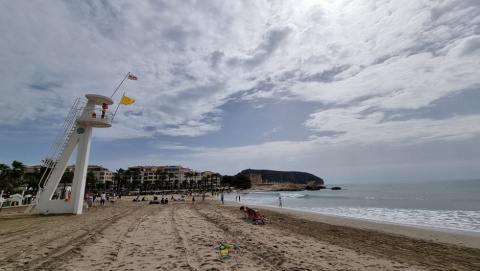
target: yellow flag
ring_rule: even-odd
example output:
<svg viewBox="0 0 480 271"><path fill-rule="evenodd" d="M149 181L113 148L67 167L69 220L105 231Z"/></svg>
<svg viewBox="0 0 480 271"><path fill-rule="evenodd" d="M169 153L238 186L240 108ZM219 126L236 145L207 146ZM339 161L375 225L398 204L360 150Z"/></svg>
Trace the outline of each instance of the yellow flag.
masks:
<svg viewBox="0 0 480 271"><path fill-rule="evenodd" d="M120 104L127 105L133 104L135 101L135 99L130 98L124 95L123 95L121 100L120 103Z"/></svg>

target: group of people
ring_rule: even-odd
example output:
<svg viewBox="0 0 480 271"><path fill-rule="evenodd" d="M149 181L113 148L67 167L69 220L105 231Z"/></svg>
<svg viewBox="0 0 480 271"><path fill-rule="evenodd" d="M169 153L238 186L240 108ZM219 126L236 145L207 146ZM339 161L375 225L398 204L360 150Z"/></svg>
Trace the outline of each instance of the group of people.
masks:
<svg viewBox="0 0 480 271"><path fill-rule="evenodd" d="M191 196L192 198L192 203L195 204L195 195L186 193L188 194L184 194L180 195L180 198L176 198L172 195L170 198L171 201L185 201L185 196ZM158 200L158 196L153 196L153 200L150 201L149 204L168 204L168 197L163 197L163 195L161 200ZM133 201L148 201L148 198L144 196L141 200L140 200L140 196L137 196Z"/></svg>
<svg viewBox="0 0 480 271"><path fill-rule="evenodd" d="M264 225L266 224L266 221L263 215L258 211L254 209L250 208L246 206L242 206L241 205L240 210L244 212L245 218L246 219L252 222L253 224Z"/></svg>
<svg viewBox="0 0 480 271"><path fill-rule="evenodd" d="M169 201L168 198L164 197L166 198L162 197L160 201L158 200L158 196L154 196L153 200L150 201L149 204L168 204Z"/></svg>
<svg viewBox="0 0 480 271"><path fill-rule="evenodd" d="M103 103L102 106L102 110L101 119L104 119L106 116L107 111L108 107L109 106L105 103ZM94 111L92 114L92 118L96 118L96 114Z"/></svg>
<svg viewBox="0 0 480 271"><path fill-rule="evenodd" d="M117 195L115 194L111 195L104 192L105 193L100 194L100 205L104 205L107 201L111 203L113 203L116 201L117 197ZM98 197L98 195L94 193L92 194L85 193L84 198L87 204L87 208L89 209L93 207ZM119 195L118 198L121 198L121 195Z"/></svg>

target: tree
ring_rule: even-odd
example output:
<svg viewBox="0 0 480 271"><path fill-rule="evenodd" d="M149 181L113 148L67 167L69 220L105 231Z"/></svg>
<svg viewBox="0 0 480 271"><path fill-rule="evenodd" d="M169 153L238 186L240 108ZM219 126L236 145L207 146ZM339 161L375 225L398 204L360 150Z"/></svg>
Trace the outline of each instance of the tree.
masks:
<svg viewBox="0 0 480 271"><path fill-rule="evenodd" d="M165 180L167 179L167 173L164 171L159 169L158 171L157 169L157 174L160 181L161 190L165 190L164 189Z"/></svg>
<svg viewBox="0 0 480 271"><path fill-rule="evenodd" d="M176 175L173 173L168 173L168 177L167 190L169 187L171 191L171 178L172 178Z"/></svg>
<svg viewBox="0 0 480 271"><path fill-rule="evenodd" d="M86 179L86 183L89 188L90 186L90 190L94 190L97 182L97 179L93 171L91 170L90 169L87 173Z"/></svg>
<svg viewBox="0 0 480 271"><path fill-rule="evenodd" d="M35 166L34 168L33 166L33 171L25 173L25 184L27 185L26 190L29 191L31 190L36 191L38 190L39 183L42 176L42 167Z"/></svg>
<svg viewBox="0 0 480 271"><path fill-rule="evenodd" d="M193 176L193 173L189 172L187 172L186 174L185 172L186 180L183 182L185 183L185 187L183 188L187 189L189 185L190 190L192 187L192 180L191 180Z"/></svg>
<svg viewBox="0 0 480 271"><path fill-rule="evenodd" d="M16 187L21 186L19 185L23 184L23 178L25 174L26 170L26 166L21 162L15 160L15 161L12 162L12 173L11 171L12 176L12 180L15 186Z"/></svg>
<svg viewBox="0 0 480 271"><path fill-rule="evenodd" d="M179 188L178 185L179 181L177 177L174 181L174 188L175 190Z"/></svg>
<svg viewBox="0 0 480 271"><path fill-rule="evenodd" d="M130 181L133 174L133 171L129 169L128 168L125 172L124 179L126 185L127 183L129 184L125 186L128 187L129 190L133 189L132 184L133 183L128 181L129 179Z"/></svg>
<svg viewBox="0 0 480 271"><path fill-rule="evenodd" d="M198 176L201 175L197 172L195 172L194 174L194 178L196 183L197 190L198 189L200 188L198 180Z"/></svg>
<svg viewBox="0 0 480 271"><path fill-rule="evenodd" d="M10 180L11 174L11 170L10 166L7 165L2 163L1 165L0 163L0 190L5 190L11 188L12 185Z"/></svg>
<svg viewBox="0 0 480 271"><path fill-rule="evenodd" d="M62 199L66 198L66 184L68 183L72 183L74 178L74 172L68 170L63 173L60 183L63 183L63 188L62 195L59 197Z"/></svg>
<svg viewBox="0 0 480 271"><path fill-rule="evenodd" d="M220 180L221 176L219 173L215 173L211 175L213 176L212 177L215 181L215 185L217 188L219 183L218 180L219 178Z"/></svg>
<svg viewBox="0 0 480 271"><path fill-rule="evenodd" d="M125 170L123 168L119 168L121 169L116 170L115 179L117 181L117 185L116 188L118 194L121 190L122 192L122 183L123 183Z"/></svg>
<svg viewBox="0 0 480 271"><path fill-rule="evenodd" d="M105 190L110 189L112 186L114 182L112 181L105 181Z"/></svg>
<svg viewBox="0 0 480 271"><path fill-rule="evenodd" d="M0 164L0 189L14 189L19 187L25 182L24 177L26 170L26 166L21 162L14 160L12 163L11 167L5 164Z"/></svg>
<svg viewBox="0 0 480 271"><path fill-rule="evenodd" d="M222 181L225 184L229 184L229 186L235 187L241 189L248 189L252 187L250 179L247 176L243 175L236 175L234 176L223 176Z"/></svg>
<svg viewBox="0 0 480 271"><path fill-rule="evenodd" d="M133 181L132 185L134 189L137 189L137 187L142 188L140 187L141 181L139 180L140 170L141 169L135 168L134 168L132 173L133 177Z"/></svg>

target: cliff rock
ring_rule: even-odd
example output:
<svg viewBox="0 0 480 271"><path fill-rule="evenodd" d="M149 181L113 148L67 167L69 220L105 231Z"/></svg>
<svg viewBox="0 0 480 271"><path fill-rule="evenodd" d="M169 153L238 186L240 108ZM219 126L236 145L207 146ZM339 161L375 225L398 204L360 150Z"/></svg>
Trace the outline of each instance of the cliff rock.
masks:
<svg viewBox="0 0 480 271"><path fill-rule="evenodd" d="M237 174L240 175L260 174L264 183L285 183L302 184L306 184L310 182L315 182L319 185L323 185L324 183L323 179L312 174L304 172L290 171L282 171L266 170L250 169L246 169Z"/></svg>

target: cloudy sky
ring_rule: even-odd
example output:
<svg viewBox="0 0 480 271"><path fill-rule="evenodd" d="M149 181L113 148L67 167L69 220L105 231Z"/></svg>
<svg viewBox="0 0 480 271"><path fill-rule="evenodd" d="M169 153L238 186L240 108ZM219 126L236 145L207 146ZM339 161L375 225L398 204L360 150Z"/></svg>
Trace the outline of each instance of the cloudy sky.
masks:
<svg viewBox="0 0 480 271"><path fill-rule="evenodd" d="M0 1L0 95L0 163L11 164L14 159L29 165L38 165L46 157L75 100L91 93L110 97L128 72L137 76L139 81L126 81L113 98L117 104L123 92L137 100L133 105L120 106L112 128L94 128L90 162L112 170L139 165L180 165L201 171L210 170L231 176L247 168L309 172L323 178L327 184L361 182L471 179L480 177L480 4L477 0L400 1L392 0L336 1L222 1L35 1Z"/></svg>

